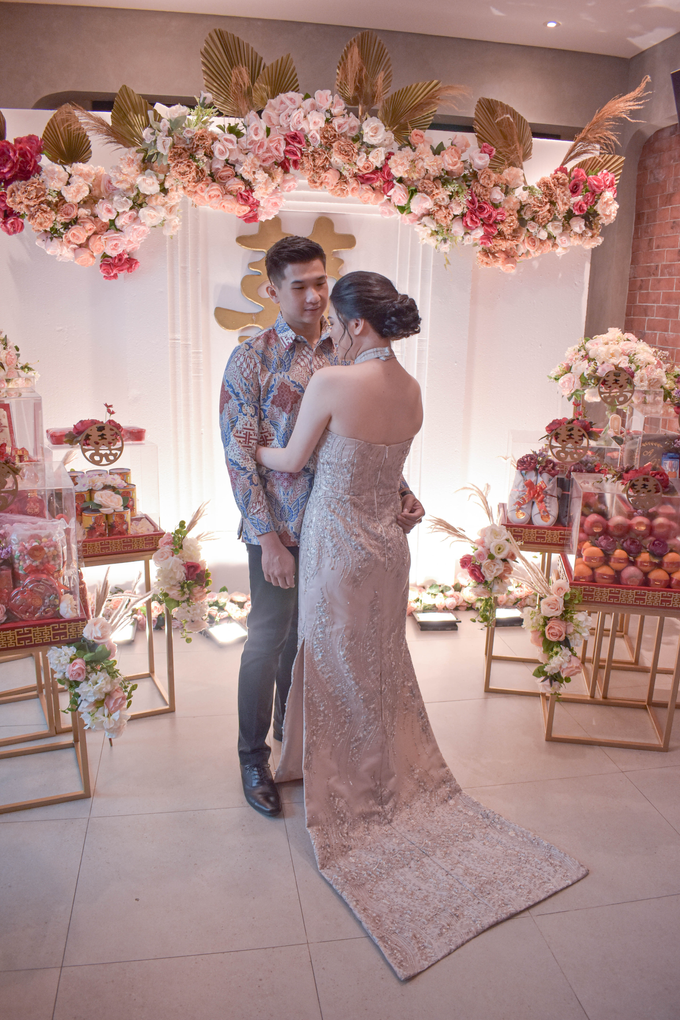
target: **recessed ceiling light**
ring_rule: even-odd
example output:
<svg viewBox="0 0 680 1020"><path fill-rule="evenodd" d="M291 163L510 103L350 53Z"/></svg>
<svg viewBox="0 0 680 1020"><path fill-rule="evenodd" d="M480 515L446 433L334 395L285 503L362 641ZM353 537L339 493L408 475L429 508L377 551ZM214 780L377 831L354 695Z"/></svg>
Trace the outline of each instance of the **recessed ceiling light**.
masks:
<svg viewBox="0 0 680 1020"><path fill-rule="evenodd" d="M552 28L550 29L555 28L560 26L562 24L558 21L549 21L545 23L545 27Z"/></svg>

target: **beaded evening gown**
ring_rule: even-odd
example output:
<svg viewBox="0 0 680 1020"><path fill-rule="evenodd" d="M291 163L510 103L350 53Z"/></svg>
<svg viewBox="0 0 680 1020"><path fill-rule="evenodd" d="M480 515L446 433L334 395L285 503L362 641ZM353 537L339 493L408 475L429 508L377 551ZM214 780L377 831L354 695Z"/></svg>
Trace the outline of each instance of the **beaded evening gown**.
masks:
<svg viewBox="0 0 680 1020"><path fill-rule="evenodd" d="M320 871L347 902L401 979L411 978L487 928L583 878L588 871L571 857L486 808L462 792L443 759L433 735L413 669L405 638L409 561L408 543L395 518L399 510L398 483L411 442L384 447L326 432L319 444L314 488L305 515L300 554L300 645L287 707L281 761L275 777L278 782L304 777L306 819Z"/></svg>

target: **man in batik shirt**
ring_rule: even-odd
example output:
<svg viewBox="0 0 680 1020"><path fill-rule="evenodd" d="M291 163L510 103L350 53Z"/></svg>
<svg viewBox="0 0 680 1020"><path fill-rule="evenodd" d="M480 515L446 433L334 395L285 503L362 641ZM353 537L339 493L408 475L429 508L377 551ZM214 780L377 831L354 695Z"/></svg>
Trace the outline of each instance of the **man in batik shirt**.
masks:
<svg viewBox="0 0 680 1020"><path fill-rule="evenodd" d="M274 739L281 740L284 711L297 647L297 559L303 515L313 483L313 470L309 464L297 474L271 472L257 465L255 455L256 444L286 447L292 435L303 394L314 371L338 363L323 315L329 299L324 250L310 239L295 236L280 240L266 253L267 293L281 308L275 325L239 345L232 353L225 370L220 401L220 423L227 467L241 518L238 534L246 544L249 562L251 609L248 620L248 637L242 653L238 691L239 737L238 746L244 792L249 804L267 816L280 814L280 798L268 764L270 752L267 736L271 723L275 688ZM425 515L421 505L403 482L400 524L407 533Z"/></svg>

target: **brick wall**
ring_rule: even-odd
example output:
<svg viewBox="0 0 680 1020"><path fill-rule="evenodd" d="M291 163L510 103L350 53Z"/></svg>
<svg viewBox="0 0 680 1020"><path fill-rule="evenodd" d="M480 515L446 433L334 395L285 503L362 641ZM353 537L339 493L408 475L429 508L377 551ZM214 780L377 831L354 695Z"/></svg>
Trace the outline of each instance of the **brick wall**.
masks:
<svg viewBox="0 0 680 1020"><path fill-rule="evenodd" d="M658 131L648 139L641 153L638 169L635 219L625 329L654 346L667 350L675 361L680 360L680 130L677 124Z"/></svg>

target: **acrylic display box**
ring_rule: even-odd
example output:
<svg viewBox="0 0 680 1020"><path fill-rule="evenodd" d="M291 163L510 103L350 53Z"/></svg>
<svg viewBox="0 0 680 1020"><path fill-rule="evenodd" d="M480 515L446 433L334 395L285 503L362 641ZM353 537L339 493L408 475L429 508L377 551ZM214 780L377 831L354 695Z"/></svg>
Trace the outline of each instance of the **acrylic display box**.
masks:
<svg viewBox="0 0 680 1020"><path fill-rule="evenodd" d="M657 497L649 509L637 510L629 502L622 483L607 481L600 475L575 476L572 503L572 535L570 551L574 557L572 568L574 585L588 587L588 598L610 604L680 607L680 496L676 485ZM629 589L630 595L621 594Z"/></svg>
<svg viewBox="0 0 680 1020"><path fill-rule="evenodd" d="M2 493L5 508L0 517L0 651L31 648L78 639L86 620L79 593L78 555L76 533L75 495L72 483L63 465L47 462L24 464L15 480L16 489L6 485Z"/></svg>
<svg viewBox="0 0 680 1020"><path fill-rule="evenodd" d="M43 433L42 400L31 383L18 387L5 387L0 392L0 446L5 445L5 455L12 453L19 462L35 462L42 459Z"/></svg>
<svg viewBox="0 0 680 1020"><path fill-rule="evenodd" d="M62 463L66 457L74 489L79 538L84 562L97 558L101 563L109 557L124 555L129 559L133 553L151 553L157 549L159 540L163 533L159 520L158 467L158 448L153 442L125 442L123 454L118 461L96 467L85 458L80 448L61 444L50 444L46 448L50 455ZM106 502L115 504L116 500L104 495L107 491L114 495L120 495L125 505L109 506Z"/></svg>

